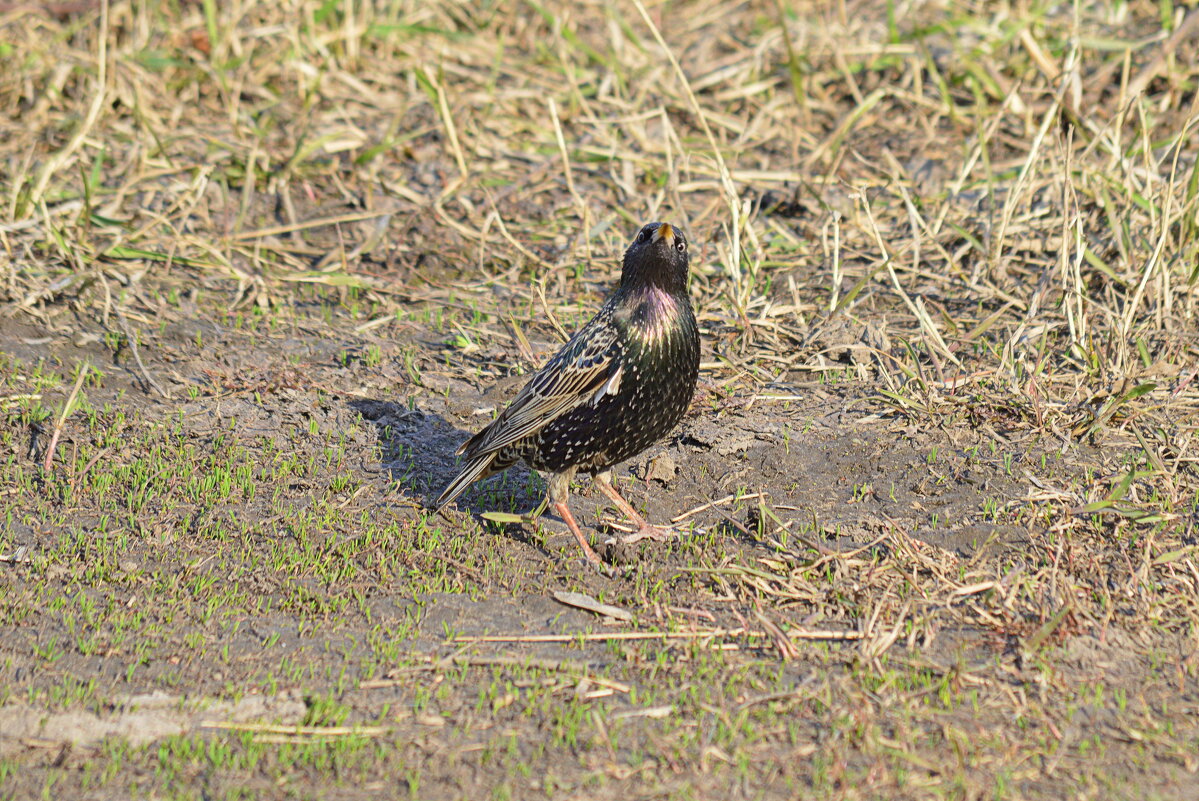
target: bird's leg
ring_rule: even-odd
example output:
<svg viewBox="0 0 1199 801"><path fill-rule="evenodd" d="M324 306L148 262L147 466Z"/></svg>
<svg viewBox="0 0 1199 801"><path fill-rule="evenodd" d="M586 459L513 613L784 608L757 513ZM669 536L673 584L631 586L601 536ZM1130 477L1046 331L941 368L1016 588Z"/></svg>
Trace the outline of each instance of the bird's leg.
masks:
<svg viewBox="0 0 1199 801"><path fill-rule="evenodd" d="M622 513L638 527L638 531L618 538L621 542L630 544L645 539L660 541L672 538L674 533L652 525L641 516L619 493L611 482L611 474L606 471L595 475L594 482L600 489L619 509Z"/></svg>
<svg viewBox="0 0 1199 801"><path fill-rule="evenodd" d="M570 482L575 472L574 467L567 470L550 474L547 481L547 496L551 507L560 516L576 539L586 558L592 565L603 572L605 568L604 564L587 541L567 504Z"/></svg>
<svg viewBox="0 0 1199 801"><path fill-rule="evenodd" d="M600 569L604 569L604 564L587 541L565 501L555 501L550 504L555 512L563 519L581 547L587 560Z"/></svg>

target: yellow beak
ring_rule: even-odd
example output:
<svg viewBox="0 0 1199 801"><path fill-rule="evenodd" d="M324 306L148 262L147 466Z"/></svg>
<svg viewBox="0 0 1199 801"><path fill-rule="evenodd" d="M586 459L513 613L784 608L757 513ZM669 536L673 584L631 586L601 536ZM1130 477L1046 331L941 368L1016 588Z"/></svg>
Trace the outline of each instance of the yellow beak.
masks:
<svg viewBox="0 0 1199 801"><path fill-rule="evenodd" d="M668 244L673 243L674 237L674 232L672 226L668 223L663 223L655 230L651 241L656 242L660 239L665 239Z"/></svg>

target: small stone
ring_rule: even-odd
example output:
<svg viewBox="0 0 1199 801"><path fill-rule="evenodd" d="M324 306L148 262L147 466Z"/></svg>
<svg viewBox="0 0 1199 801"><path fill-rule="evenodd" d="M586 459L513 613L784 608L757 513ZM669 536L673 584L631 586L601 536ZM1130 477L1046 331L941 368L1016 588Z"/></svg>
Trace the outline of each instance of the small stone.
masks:
<svg viewBox="0 0 1199 801"><path fill-rule="evenodd" d="M646 475L646 481L655 480L660 482L664 485L668 485L675 477L677 473L677 466L672 457L666 454L662 454L650 460Z"/></svg>

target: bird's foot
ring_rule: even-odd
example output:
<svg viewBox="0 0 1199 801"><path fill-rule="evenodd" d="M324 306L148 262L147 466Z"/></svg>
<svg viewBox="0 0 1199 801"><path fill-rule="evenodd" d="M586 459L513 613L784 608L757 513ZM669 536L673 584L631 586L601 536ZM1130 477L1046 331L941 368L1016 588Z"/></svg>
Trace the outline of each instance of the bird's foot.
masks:
<svg viewBox="0 0 1199 801"><path fill-rule="evenodd" d="M645 523L638 530L632 533L616 538L616 541L625 544L632 544L640 541L646 539L658 542L666 541L677 537L677 532L671 529L665 529Z"/></svg>

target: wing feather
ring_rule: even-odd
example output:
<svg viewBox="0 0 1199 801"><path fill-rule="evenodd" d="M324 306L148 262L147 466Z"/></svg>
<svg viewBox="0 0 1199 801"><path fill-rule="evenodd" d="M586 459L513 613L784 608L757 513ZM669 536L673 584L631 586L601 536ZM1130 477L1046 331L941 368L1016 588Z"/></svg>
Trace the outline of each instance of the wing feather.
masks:
<svg viewBox="0 0 1199 801"><path fill-rule="evenodd" d="M608 386L619 387L620 346L615 330L598 317L578 332L529 382L498 418L462 446L460 452L469 459L501 449L535 433L563 414L589 401L598 401Z"/></svg>

